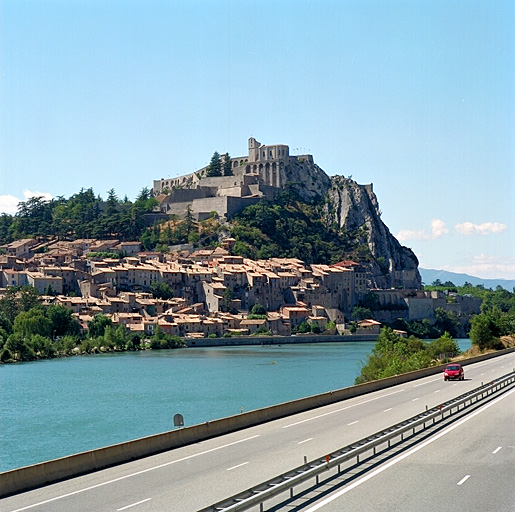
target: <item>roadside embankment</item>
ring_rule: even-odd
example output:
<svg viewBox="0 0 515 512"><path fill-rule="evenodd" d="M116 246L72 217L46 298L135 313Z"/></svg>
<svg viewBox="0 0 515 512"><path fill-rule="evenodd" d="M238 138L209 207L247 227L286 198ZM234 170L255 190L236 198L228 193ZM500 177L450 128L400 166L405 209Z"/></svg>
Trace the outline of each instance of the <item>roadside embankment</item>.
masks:
<svg viewBox="0 0 515 512"><path fill-rule="evenodd" d="M102 469L191 444L270 421L327 405L441 372L444 365L441 365L404 374L320 394L204 423L122 443L0 473L0 496L9 495ZM460 362L465 365L515 352L515 347L497 352L483 354Z"/></svg>

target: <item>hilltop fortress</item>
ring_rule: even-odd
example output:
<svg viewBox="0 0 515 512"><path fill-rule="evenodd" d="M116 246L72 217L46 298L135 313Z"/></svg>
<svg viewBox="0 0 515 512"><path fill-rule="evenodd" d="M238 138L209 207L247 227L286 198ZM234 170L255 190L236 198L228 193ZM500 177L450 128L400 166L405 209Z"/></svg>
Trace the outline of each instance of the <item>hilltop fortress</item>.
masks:
<svg viewBox="0 0 515 512"><path fill-rule="evenodd" d="M174 178L154 180L152 190L154 196L158 199L162 213L184 216L189 205L194 216L199 220L203 220L215 212L221 217L228 218L247 206L256 203L263 198L271 199L288 183L302 184L303 195L307 197L322 196L330 185L330 179L314 162L312 155L290 155L289 146L281 144L277 145L263 145L251 136L248 142L248 156L229 158L233 176L207 177L207 166L191 174Z"/></svg>
<svg viewBox="0 0 515 512"><path fill-rule="evenodd" d="M291 155L288 145L263 145L254 138L248 140L248 156L230 158L231 176L208 177L208 166L194 173L175 178L157 180L153 182L153 194L159 201L161 216L173 214L184 218L189 207L196 220L203 220L212 216L214 212L222 219L228 219L246 207L256 203L264 198L271 200L288 186L307 202L313 201L323 203L323 215L328 223L333 222L346 232L352 232L361 229L365 230L366 243L372 258L368 263L371 281L377 288L420 288L421 284L417 258L411 249L402 246L382 221L378 200L374 193L372 184L361 185L350 178L338 175L330 177L315 163L312 155Z"/></svg>

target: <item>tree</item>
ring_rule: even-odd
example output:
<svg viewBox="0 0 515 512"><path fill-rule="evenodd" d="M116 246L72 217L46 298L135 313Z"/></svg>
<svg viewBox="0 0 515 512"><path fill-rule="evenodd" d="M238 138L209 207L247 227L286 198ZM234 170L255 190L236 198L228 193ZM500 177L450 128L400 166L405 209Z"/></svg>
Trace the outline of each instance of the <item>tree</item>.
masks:
<svg viewBox="0 0 515 512"><path fill-rule="evenodd" d="M488 348L492 345L494 338L492 331L493 326L491 320L486 315L482 314L473 317L471 321L471 328L469 335L472 344L477 345L481 351Z"/></svg>
<svg viewBox="0 0 515 512"><path fill-rule="evenodd" d="M251 309L251 314L256 315L266 315L267 312L265 307L262 305L258 303L256 303Z"/></svg>
<svg viewBox="0 0 515 512"><path fill-rule="evenodd" d="M435 308L435 314L436 320L434 326L442 332L448 332L452 336L456 337L460 334L462 330L462 326L460 321L457 315L454 311L447 311L442 308Z"/></svg>
<svg viewBox="0 0 515 512"><path fill-rule="evenodd" d="M105 331L106 327L112 325L112 320L105 315L101 313L95 315L93 319L88 322L88 337L92 338L100 336L104 336Z"/></svg>
<svg viewBox="0 0 515 512"><path fill-rule="evenodd" d="M51 305L46 308L46 315L52 324L52 338L68 335L78 335L80 331L80 324L73 316L71 310L61 305Z"/></svg>
<svg viewBox="0 0 515 512"><path fill-rule="evenodd" d="M354 320L363 320L369 318L371 318L372 314L371 309L360 306L355 306L352 311L351 315Z"/></svg>
<svg viewBox="0 0 515 512"><path fill-rule="evenodd" d="M150 291L154 297L165 300L170 299L174 297L174 291L167 283L161 282L159 283L155 282L150 285Z"/></svg>
<svg viewBox="0 0 515 512"><path fill-rule="evenodd" d="M207 168L207 177L218 177L222 175L222 168L221 159L219 154L216 150L211 158L211 162Z"/></svg>
<svg viewBox="0 0 515 512"><path fill-rule="evenodd" d="M36 334L47 337L50 337L52 332L52 322L46 317L42 308L38 307L25 312L22 312L18 314L14 322L13 329L14 334L19 334L26 338Z"/></svg>
<svg viewBox="0 0 515 512"><path fill-rule="evenodd" d="M231 164L230 157L228 153L226 153L222 156L224 157L223 170L223 175L226 176L233 176L233 172Z"/></svg>

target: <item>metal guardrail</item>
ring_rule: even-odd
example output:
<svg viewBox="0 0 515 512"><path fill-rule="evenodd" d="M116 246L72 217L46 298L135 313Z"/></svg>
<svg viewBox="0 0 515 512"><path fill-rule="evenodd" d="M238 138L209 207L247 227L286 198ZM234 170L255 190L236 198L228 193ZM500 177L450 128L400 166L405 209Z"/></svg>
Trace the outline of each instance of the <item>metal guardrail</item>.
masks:
<svg viewBox="0 0 515 512"><path fill-rule="evenodd" d="M320 475L337 466L340 474L340 464L355 459L358 464L360 455L370 451L375 455L378 447L386 443L390 448L392 439L398 438L402 441L406 433L411 432L410 436L422 432L435 424L477 403L515 383L515 368L511 373L490 382L431 409L349 445L326 456L303 465L201 510L197 512L237 512L249 510L253 506L259 505L262 512L264 502L282 493L290 491L289 498L294 498L294 487L314 477L318 485Z"/></svg>

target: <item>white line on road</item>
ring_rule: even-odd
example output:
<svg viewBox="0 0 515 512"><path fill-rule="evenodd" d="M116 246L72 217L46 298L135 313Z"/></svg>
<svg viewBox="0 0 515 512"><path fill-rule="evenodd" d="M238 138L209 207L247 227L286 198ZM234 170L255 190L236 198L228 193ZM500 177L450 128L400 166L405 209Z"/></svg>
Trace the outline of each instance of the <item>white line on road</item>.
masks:
<svg viewBox="0 0 515 512"><path fill-rule="evenodd" d="M495 454L499 452L502 448L503 447L499 447L497 448L491 453Z"/></svg>
<svg viewBox="0 0 515 512"><path fill-rule="evenodd" d="M349 426L355 424L359 422L359 420L355 420L357 421L354 421L350 423L347 424L347 426Z"/></svg>
<svg viewBox="0 0 515 512"><path fill-rule="evenodd" d="M393 409L394 408L389 408L387 409L386 409L382 412L387 412Z"/></svg>
<svg viewBox="0 0 515 512"><path fill-rule="evenodd" d="M259 437L261 435L256 435L221 446L217 447L198 453L152 467L133 473L114 479L103 482L98 484L65 494L40 502L30 505L11 511L12 512L20 512L26 510L67 497L76 495L86 491L101 487L110 484L152 471L158 469L180 462L222 449L231 446Z"/></svg>
<svg viewBox="0 0 515 512"><path fill-rule="evenodd" d="M347 487L326 498L314 506L306 510L305 512L313 512L323 507L333 501L377 475L416 452L435 441L489 408L498 402L506 398L510 395L515 392L514 388L479 409L460 420L438 434L419 445L399 456L393 459L385 465L378 468L362 478L354 482Z"/></svg>
<svg viewBox="0 0 515 512"><path fill-rule="evenodd" d="M457 485L461 486L470 476L471 475L467 475L463 478L457 483Z"/></svg>
<svg viewBox="0 0 515 512"><path fill-rule="evenodd" d="M415 388L425 385L430 383L435 382L440 379L433 379L413 386Z"/></svg>
<svg viewBox="0 0 515 512"><path fill-rule="evenodd" d="M404 391L404 388L396 391L367 400L354 404L332 411L316 416L287 425L281 428L288 428L310 421L333 414L339 412L370 402Z"/></svg>
<svg viewBox="0 0 515 512"><path fill-rule="evenodd" d="M419 400L419 396L418 398L412 399L413 402Z"/></svg>
<svg viewBox="0 0 515 512"><path fill-rule="evenodd" d="M227 469L227 471L231 471L232 470L243 466L249 464L248 460L247 462L245 462L240 464Z"/></svg>
<svg viewBox="0 0 515 512"><path fill-rule="evenodd" d="M310 441L314 438L309 438L307 439L306 439L302 441L298 442L299 445Z"/></svg>
<svg viewBox="0 0 515 512"><path fill-rule="evenodd" d="M152 499L150 498L146 498L148 499L145 499L127 506L117 509L117 512L121 512L122 511L138 505L149 501Z"/></svg>
<svg viewBox="0 0 515 512"><path fill-rule="evenodd" d="M442 390L435 390L437 391L433 391L436 393L440 392Z"/></svg>

